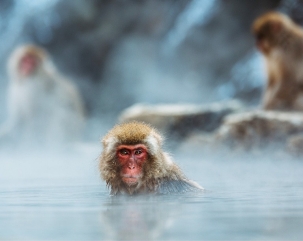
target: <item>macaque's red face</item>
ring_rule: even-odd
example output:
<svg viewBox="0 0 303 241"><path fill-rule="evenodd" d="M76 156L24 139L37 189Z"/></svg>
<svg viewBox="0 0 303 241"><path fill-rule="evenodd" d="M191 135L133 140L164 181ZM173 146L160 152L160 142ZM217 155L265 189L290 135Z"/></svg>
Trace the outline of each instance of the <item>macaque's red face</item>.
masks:
<svg viewBox="0 0 303 241"><path fill-rule="evenodd" d="M117 156L118 164L119 162L121 168L120 170L120 174L123 182L129 186L137 184L140 179L142 176L142 168L147 159L148 155L148 152L146 146L142 144L139 144L135 145L120 145L117 149Z"/></svg>
<svg viewBox="0 0 303 241"><path fill-rule="evenodd" d="M21 59L19 65L19 70L20 74L24 77L26 77L33 74L36 70L38 66L39 62L38 58L37 57L33 55L28 53L29 54L24 55Z"/></svg>

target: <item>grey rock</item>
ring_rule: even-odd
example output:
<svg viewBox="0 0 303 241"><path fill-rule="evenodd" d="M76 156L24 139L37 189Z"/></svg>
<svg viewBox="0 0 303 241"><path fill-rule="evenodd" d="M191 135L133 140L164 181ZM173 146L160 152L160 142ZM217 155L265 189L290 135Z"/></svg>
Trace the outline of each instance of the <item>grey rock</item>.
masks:
<svg viewBox="0 0 303 241"><path fill-rule="evenodd" d="M176 140L183 139L191 133L203 131L204 132L212 132L218 128L221 124L223 119L225 116L234 112L242 110L242 106L239 101L233 101L214 103L206 105L186 104L162 104L158 105L138 104L130 107L123 111L119 118L119 122L126 122L135 120L144 122L150 124L155 127L160 131L164 133L169 137L174 137Z"/></svg>
<svg viewBox="0 0 303 241"><path fill-rule="evenodd" d="M257 110L248 112L230 115L225 118L223 124L218 130L215 136L216 142L224 143L224 144L235 149L239 148L250 149L260 149L272 146L285 148L289 138L296 134L303 132L303 113L294 112L265 111Z"/></svg>

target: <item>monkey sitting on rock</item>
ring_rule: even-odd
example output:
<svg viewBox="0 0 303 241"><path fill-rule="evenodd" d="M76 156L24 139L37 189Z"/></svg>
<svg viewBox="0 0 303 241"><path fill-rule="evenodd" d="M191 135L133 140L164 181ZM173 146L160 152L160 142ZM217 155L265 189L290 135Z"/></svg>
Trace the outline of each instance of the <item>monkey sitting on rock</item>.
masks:
<svg viewBox="0 0 303 241"><path fill-rule="evenodd" d="M303 29L295 23L287 16L281 13L275 12L269 12L257 18L253 24L252 30L256 40L256 46L265 58L268 78L263 100L263 109L270 110L290 110L303 111Z"/></svg>
<svg viewBox="0 0 303 241"><path fill-rule="evenodd" d="M139 122L131 122L115 126L102 140L103 147L103 151L100 157L100 169L101 175L111 190L111 195L124 194L130 195L151 193L160 194L176 193L181 192L203 190L203 188L196 183L186 178L178 166L174 163L169 155L162 150L162 137L155 129L146 124Z"/></svg>

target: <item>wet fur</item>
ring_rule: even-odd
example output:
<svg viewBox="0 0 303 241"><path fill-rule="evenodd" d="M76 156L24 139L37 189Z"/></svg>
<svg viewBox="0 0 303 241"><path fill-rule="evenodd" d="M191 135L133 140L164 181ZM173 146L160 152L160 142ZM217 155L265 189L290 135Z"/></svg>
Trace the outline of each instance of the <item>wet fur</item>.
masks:
<svg viewBox="0 0 303 241"><path fill-rule="evenodd" d="M138 122L133 122L115 126L104 138L102 141L103 145L103 151L100 158L100 170L102 178L105 180L113 195L124 193L132 195L134 194L151 193L166 193L186 191L192 189L202 189L199 185L187 179L178 166L174 163L169 155L162 151L162 145L163 139L157 131L148 125ZM143 168L143 176L139 182L134 186L128 186L122 182L120 175L120 168L116 160L116 150L118 146L122 144L131 145L140 144L138 143L144 144L148 149L148 159Z"/></svg>

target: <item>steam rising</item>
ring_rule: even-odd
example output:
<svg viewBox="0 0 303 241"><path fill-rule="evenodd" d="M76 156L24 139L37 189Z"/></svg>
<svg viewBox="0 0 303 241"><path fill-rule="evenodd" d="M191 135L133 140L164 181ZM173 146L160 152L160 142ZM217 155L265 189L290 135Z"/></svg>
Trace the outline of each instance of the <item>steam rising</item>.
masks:
<svg viewBox="0 0 303 241"><path fill-rule="evenodd" d="M217 88L218 93L221 98L226 99L233 98L237 92L239 93L263 87L266 80L266 74L264 62L263 58L259 52L254 51L248 55L243 59L242 59L237 63L235 65L231 71L231 81L225 81L225 84L223 84Z"/></svg>
<svg viewBox="0 0 303 241"><path fill-rule="evenodd" d="M201 56L200 61L185 62L182 54L176 55L191 32L197 30L202 32L221 4L235 1L203 0L190 0L166 32L159 34L144 34L134 27L142 19L133 18L135 12L150 1L103 1L27 0L8 0L8 10L1 9L0 34L0 126L7 119L6 100L7 83L6 66L7 57L18 43L33 41L53 50L59 63L80 63L87 76L77 76L77 65L71 65L70 71L63 65L58 67L65 74L79 78L80 86L91 86L82 91L85 98L94 101L88 110L88 121L85 140L70 146L54 149L40 148L37 144L32 148L11 146L6 148L0 143L0 239L15 240L64 240L131 239L170 240L191 239L222 240L227 239L252 240L288 240L302 237L302 204L303 194L302 173L303 169L302 162L290 162L276 146L258 156L248 154L238 155L230 151L209 150L207 145L186 148L186 144L173 154L174 159L188 177L205 187L207 191L200 195L184 195L137 198L111 199L105 184L101 182L98 171L98 156L101 152L100 138L116 123L117 117L123 109L138 102L157 103L202 103L237 97L243 93L260 92L265 80L263 62L260 54L256 53L252 45L246 55L239 58L230 72L219 79L213 79L211 72L220 72L217 62L205 65L211 56L203 54L209 46L196 47L192 52L186 52L190 60ZM62 37L70 34L55 35L55 28L62 26L63 20L54 9L62 2L73 5L80 13L86 4L95 4L101 9L97 17L87 24L81 17L70 20L75 29L83 28L81 34L73 35L73 43L61 44ZM116 6L129 7L130 24L124 28L120 26L121 16L110 12L109 23L102 22L102 17L111 11L112 4ZM285 11L302 6L299 0L283 0L281 9ZM88 76L95 61L100 67L100 72ZM217 46L212 54L216 56L229 50ZM85 58L92 53L102 52L102 58ZM162 4L177 4L183 1L157 1ZM75 54L64 58L63 52ZM27 31L29 25L34 33ZM251 98L247 97L249 103L254 102ZM222 34L229 30L221 29ZM194 38L193 42L202 41ZM114 31L116 37L110 36ZM118 28L112 31L111 26ZM92 16L86 12L84 16ZM91 93L92 88L97 94ZM240 19L236 24L242 24Z"/></svg>
<svg viewBox="0 0 303 241"><path fill-rule="evenodd" d="M167 34L163 44L164 51L167 53L172 53L178 46L186 37L189 31L194 27L198 25L202 25L206 23L208 19L212 16L216 4L219 4L217 0L199 1L201 0L192 0L176 20L175 25L169 33Z"/></svg>
<svg viewBox="0 0 303 241"><path fill-rule="evenodd" d="M35 22L36 26L41 37L46 42L51 36L51 32L50 28L54 18L56 14L49 11L56 5L59 0L44 0L38 1L22 0L18 0L13 3L9 14L6 14L4 20L0 22L2 24L1 28L3 29L1 36L1 42L6 44L1 44L0 49L0 54L3 55L8 48L8 45L14 44L17 41L24 30L24 26L28 19L36 15L39 15L39 21Z"/></svg>

